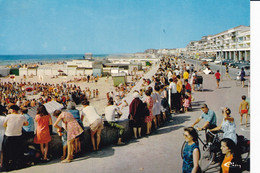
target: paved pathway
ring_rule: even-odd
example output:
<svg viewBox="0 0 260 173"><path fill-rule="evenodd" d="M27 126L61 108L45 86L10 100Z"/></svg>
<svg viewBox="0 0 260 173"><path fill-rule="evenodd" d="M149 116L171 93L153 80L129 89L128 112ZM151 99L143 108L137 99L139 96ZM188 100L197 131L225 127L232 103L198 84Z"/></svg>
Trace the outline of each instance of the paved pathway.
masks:
<svg viewBox="0 0 260 173"><path fill-rule="evenodd" d="M201 92L194 92L195 101L194 102L193 111L183 114L173 115L173 122L167 124L163 127L159 129L150 136L135 140L131 140L127 145L119 147L112 145L104 148L100 151L96 152L90 152L68 164L61 164L58 159L49 163L38 165L28 168L16 171L20 173L36 172L44 173L67 172L79 173L83 172L96 173L139 173L176 173L181 172L182 162L180 155L180 150L184 140L183 135L183 128L190 125L195 119L201 115L201 111L199 108L199 104L203 103L207 103L210 109L212 109L216 112L218 124L221 123L222 117L220 108L226 106L230 108L237 124L237 133L244 135L248 138L250 138L250 127L246 128L245 127L241 128L239 124L239 120L238 107L241 100L241 95L247 95L248 91L247 88L241 88L241 86L237 86L235 81L225 80L220 83L220 89L216 89L215 79L213 75L203 75L204 79L204 82L203 86L205 91ZM201 126L203 122L198 125Z"/></svg>

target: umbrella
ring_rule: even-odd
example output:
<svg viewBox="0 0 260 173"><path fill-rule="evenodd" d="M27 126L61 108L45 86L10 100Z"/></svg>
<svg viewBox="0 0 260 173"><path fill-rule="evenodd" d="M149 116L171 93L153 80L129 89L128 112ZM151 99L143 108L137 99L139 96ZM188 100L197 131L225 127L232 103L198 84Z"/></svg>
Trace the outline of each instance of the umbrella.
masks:
<svg viewBox="0 0 260 173"><path fill-rule="evenodd" d="M62 73L64 71L60 69L57 71Z"/></svg>

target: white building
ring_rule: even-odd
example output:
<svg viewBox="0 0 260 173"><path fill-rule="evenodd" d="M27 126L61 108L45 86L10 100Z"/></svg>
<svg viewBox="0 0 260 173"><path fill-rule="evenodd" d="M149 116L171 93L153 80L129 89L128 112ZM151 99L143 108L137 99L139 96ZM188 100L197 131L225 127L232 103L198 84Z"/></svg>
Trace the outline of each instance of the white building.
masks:
<svg viewBox="0 0 260 173"><path fill-rule="evenodd" d="M215 56L219 57L222 55L223 59L231 59L237 61L239 60L250 61L250 27L241 25L239 26L238 26L214 35L203 36L201 40L197 41L191 41L186 47L187 51L186 54L190 56L194 55L205 56Z"/></svg>

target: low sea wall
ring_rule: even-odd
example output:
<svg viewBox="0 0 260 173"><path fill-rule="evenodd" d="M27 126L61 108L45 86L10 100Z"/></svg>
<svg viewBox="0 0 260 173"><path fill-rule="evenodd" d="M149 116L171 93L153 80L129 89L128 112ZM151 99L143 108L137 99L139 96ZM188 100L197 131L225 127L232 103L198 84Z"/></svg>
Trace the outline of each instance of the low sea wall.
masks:
<svg viewBox="0 0 260 173"><path fill-rule="evenodd" d="M119 131L117 129L104 125L101 135L100 149L102 149L102 146L107 146L112 144L116 144L118 139L118 135ZM53 133L51 142L49 144L49 149L48 153L54 157L56 158L57 157L62 155L62 148L63 148L62 144L61 137L56 134L54 134ZM89 127L85 127L84 132L81 139L81 148L82 152L87 152L92 151L92 146ZM132 128L129 127L129 120L128 119L124 120L121 120L117 123L125 127L125 130L124 134L122 138L123 141L128 140L131 138L132 134Z"/></svg>

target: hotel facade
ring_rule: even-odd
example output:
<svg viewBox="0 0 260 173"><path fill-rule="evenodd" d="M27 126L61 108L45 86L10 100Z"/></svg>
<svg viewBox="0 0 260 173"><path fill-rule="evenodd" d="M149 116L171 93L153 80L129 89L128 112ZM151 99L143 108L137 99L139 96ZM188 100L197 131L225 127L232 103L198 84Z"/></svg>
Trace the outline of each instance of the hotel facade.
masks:
<svg viewBox="0 0 260 173"><path fill-rule="evenodd" d="M239 26L238 26L214 35L203 36L201 40L197 41L192 41L187 45L185 49L179 49L178 52L187 56L212 56L221 57L222 55L222 59L231 59L235 61L240 61L238 60L246 61L250 61L250 27L241 25Z"/></svg>

